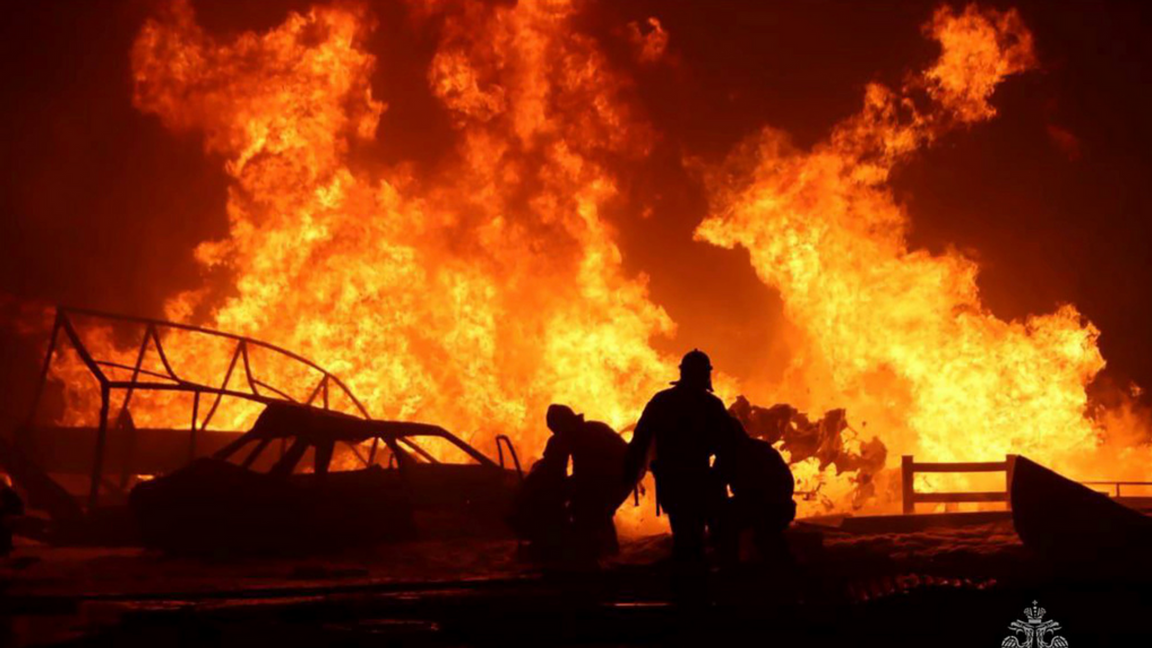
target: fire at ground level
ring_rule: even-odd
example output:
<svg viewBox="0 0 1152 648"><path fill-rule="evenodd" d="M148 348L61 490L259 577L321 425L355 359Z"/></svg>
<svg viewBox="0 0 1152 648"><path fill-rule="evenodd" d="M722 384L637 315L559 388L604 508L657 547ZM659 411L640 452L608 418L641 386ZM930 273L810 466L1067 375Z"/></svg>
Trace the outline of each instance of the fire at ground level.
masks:
<svg viewBox="0 0 1152 648"><path fill-rule="evenodd" d="M743 537L739 564L711 569L690 607L676 591L669 535L626 537L618 555L599 561L531 561L523 545L487 525L463 527L461 520L501 522L517 475L469 445L437 426L364 419L266 396L274 387L253 376L248 357L257 340L239 340L234 354L245 364L249 393L182 379L165 360L165 373L139 376L150 343L165 358L156 321L145 327L135 367L92 357L87 369L108 381L104 371L132 371L132 379L107 383L128 390L187 389L198 396L216 393L264 406L252 429L216 449L194 407L188 447L160 455L190 453L158 480L139 480L137 459L155 458L144 429L135 429L127 397L114 419L103 405L99 430L35 427L16 439L65 440L54 452L24 442L58 476L74 463L91 477L92 490L51 487L49 473L36 473L16 447L3 447L6 467L33 507L50 516L6 516L25 538L2 564L4 643L13 645L276 644L284 645L663 644L686 639L736 642L750 634L788 642L837 643L852 639L968 645L1001 640L1020 606L1040 599L1076 641L1125 642L1149 634L1135 619L1152 601L1152 563L1145 550L1152 538L1152 520L1136 509L1147 501L1103 495L1020 456L1002 462L946 464L903 461L904 516L802 518L783 531L790 559L759 553L750 537ZM781 426L796 415L785 407L762 409L742 401L731 411L753 435L817 456L867 465L867 451L853 459L833 442L843 420L834 415L815 426ZM917 493L915 473L951 471L1005 472L1004 492ZM1008 510L916 516L916 503L997 502L1008 503ZM91 432L99 439L91 455L68 458L66 436ZM445 447L421 452L421 444L439 440L470 456L470 466L443 462ZM336 471L336 442L349 446L365 468ZM135 517L114 518L116 494L130 487ZM59 325L81 357L87 350L64 316ZM338 379L320 371L324 404ZM107 547L142 539L150 549ZM341 515L348 505L375 515ZM1018 632L1038 632L1033 615Z"/></svg>
<svg viewBox="0 0 1152 648"><path fill-rule="evenodd" d="M193 288L165 297L164 312L180 319L211 312L208 322L281 341L359 377L375 412L417 412L456 430L485 415L504 431L555 396L557 384L598 376L597 387L642 375L629 392L648 394L667 364L649 341L675 324L623 260L608 214L631 173L619 161L647 159L665 133L639 109L628 75L575 27L578 7L562 2L497 3L451 16L423 80L462 137L434 176L413 178L407 164L379 170L361 166L356 143L375 143L386 105L404 100L375 91L370 15L338 4L289 15L282 26L235 37L212 34L188 3L176 2L143 23L132 48L133 107L170 130L203 133L206 150L222 159L228 184L228 237L201 243L195 259L204 268L230 266L229 286ZM622 554L594 570L542 570L520 560L518 544L507 539L409 540L302 557L238 558L175 557L148 549L80 549L22 543L3 564L5 643L137 644L651 644L681 641L844 643L849 640L1051 646L1140 642L1147 603L1149 519L1020 458L964 467L1005 474L1009 492L974 492L975 502L1011 501L1008 513L930 520L921 516L796 522L785 534L795 565L750 563L706 575L701 604L688 609L670 604L667 536L626 539ZM709 164L708 213L692 227L694 239L722 249L743 248L759 282L778 291L802 342L793 390L835 384L834 397L856 391L855 403L811 396L819 407L848 405L892 441L889 459L912 450L955 462L971 461L968 451L1022 452L1064 468L1110 428L1086 417L1087 387L1103 368L1097 330L1071 306L1021 322L994 317L977 291L977 261L960 252L928 253L909 243L910 221L890 179L919 152L997 113L989 101L1001 80L1042 66L1020 13L940 7L923 30L941 47L940 58L894 86L868 82L861 107L808 149L772 127L753 135L721 165ZM71 367L97 375L103 394L64 393L63 401L98 403L100 421L29 437L69 480L35 491L56 516L51 531L116 527L100 511L194 466L192 483L216 484L216 501L266 515L271 509L243 506L268 481L218 468L243 442L254 445L240 469L263 468L299 486L275 491L285 525L305 501L314 523L335 514L348 525L382 519L323 505L349 498L309 499L307 493L349 485L336 476L317 488L332 463L355 465L382 491L436 495L455 479L452 501L396 501L396 508L467 503L480 481L499 494L514 472L485 455L463 471L440 465L438 452L421 451L417 432L469 452L443 429L368 420L347 426L339 439L261 427L210 450L220 396L268 405L278 393L260 364L277 351L247 339L217 353L164 357L170 333L140 321L144 334L126 348L115 334L102 340L112 357L82 357ZM776 419L795 425L797 412L746 406L746 426L824 469L831 465L865 476L892 464L875 444L843 456L835 439L843 414L773 432ZM853 481L861 500L896 491L910 513L919 502L953 503L938 490L917 494L916 474L941 468L906 457L900 482ZM182 511L168 496L151 499L152 541L212 549L237 535L191 539L163 515ZM637 36L642 63L681 60L655 16ZM369 418L345 386L313 365L302 372L316 387L295 397L327 406L343 392ZM219 359L249 392L192 377ZM159 431L177 434L167 465L139 445ZM615 400L598 416L623 426L638 402ZM585 339L628 356L624 363L589 360ZM586 403L624 392L608 388L564 392L564 400ZM137 382L141 374L170 396L145 408ZM1090 467L1144 472L1148 463L1131 454L1123 467L1097 456ZM1048 122L1070 159L1080 156L1076 135ZM509 345L519 364L491 354L474 366L474 350ZM235 423L260 411L242 404L217 416ZM180 396L191 409L174 422L161 420ZM252 516L244 518L252 532L285 531ZM542 358L571 365L561 373L538 372ZM36 444L82 433L82 443ZM377 409L398 392L411 402ZM335 310L323 324L302 313ZM662 207L636 204L645 221ZM76 353L88 342L65 330ZM27 495L38 473L20 474ZM352 448L333 458L335 440Z"/></svg>

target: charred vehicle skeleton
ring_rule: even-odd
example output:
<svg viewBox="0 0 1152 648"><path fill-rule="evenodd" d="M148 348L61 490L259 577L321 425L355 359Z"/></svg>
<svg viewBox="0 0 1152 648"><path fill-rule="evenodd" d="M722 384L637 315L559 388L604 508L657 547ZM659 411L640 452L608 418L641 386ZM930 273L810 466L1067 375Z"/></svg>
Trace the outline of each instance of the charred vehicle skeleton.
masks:
<svg viewBox="0 0 1152 648"><path fill-rule="evenodd" d="M30 419L11 442L0 445L0 466L25 494L31 508L46 513L49 518L24 525L28 534L55 543L136 543L183 551L260 550L333 547L430 536L508 534L505 520L521 468L507 436L496 437L497 462L442 427L421 423L374 420L341 380L305 358L258 340L178 323L59 308ZM87 401L100 415L89 423L41 412L52 385L90 375L96 393ZM174 354L165 347L204 342L233 345L221 378L195 378L179 364L196 353ZM247 433L209 427L230 404L256 417ZM117 337L129 357L102 357L88 341L97 335ZM144 410L146 421L190 415L191 424L182 430L172 426L136 426L137 408ZM294 376L303 385L286 386L261 373L262 365L284 367L278 374ZM67 424L43 424L45 418L69 420ZM156 393L167 398L158 402L145 400ZM506 449L514 469L504 467Z"/></svg>

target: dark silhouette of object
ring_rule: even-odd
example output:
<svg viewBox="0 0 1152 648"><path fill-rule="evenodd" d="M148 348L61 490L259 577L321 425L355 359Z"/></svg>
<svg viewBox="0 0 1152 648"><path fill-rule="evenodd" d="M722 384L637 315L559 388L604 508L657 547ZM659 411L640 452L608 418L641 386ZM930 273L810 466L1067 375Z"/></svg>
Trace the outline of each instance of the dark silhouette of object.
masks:
<svg viewBox="0 0 1152 648"><path fill-rule="evenodd" d="M542 459L534 463L518 489L513 504L513 512L509 519L510 526L520 539L527 542L527 554L530 559L539 562L551 562L562 559L572 528L572 524L567 506L568 497L566 467Z"/></svg>
<svg viewBox="0 0 1152 648"><path fill-rule="evenodd" d="M794 424L794 419L800 414L797 409L787 404L777 404L767 408L754 405L744 396L740 394L729 409L729 413L741 422L746 434L773 444L795 434L794 428L799 426Z"/></svg>
<svg viewBox="0 0 1152 648"><path fill-rule="evenodd" d="M1152 539L1152 519L1112 499L1107 495L1069 479L1022 456L1017 456L1014 461L1010 490L1011 511L1015 530L1027 548L1076 577L1137 579L1143 582L1152 574L1152 561L1147 552Z"/></svg>
<svg viewBox="0 0 1152 648"><path fill-rule="evenodd" d="M721 559L728 565L735 564L739 558L739 541L741 533L750 528L754 545L761 558L768 562L790 561L791 557L783 533L795 517L796 507L793 498L795 481L787 464L777 450L768 442L746 436L738 421L733 420L733 425L739 428L735 434L735 451L727 454L716 462L716 469L733 495L726 502L720 522L721 532L717 542Z"/></svg>
<svg viewBox="0 0 1152 648"><path fill-rule="evenodd" d="M13 538L12 517L23 515L24 511L23 501L15 490L6 484L0 484L0 556L8 556L13 549Z"/></svg>
<svg viewBox="0 0 1152 648"><path fill-rule="evenodd" d="M787 404L777 404L767 409L752 404L743 396L739 396L729 409L730 413L743 424L744 428L751 437L761 439L771 444L782 442L782 449L787 450L794 464L815 456L819 461L821 470L834 463L840 471L866 469L871 473L883 467L886 450L882 442L875 437L863 446L859 455L844 449L844 433L849 430L845 409L835 409L827 411L822 418L811 422L806 414Z"/></svg>
<svg viewBox="0 0 1152 648"><path fill-rule="evenodd" d="M334 412L293 404L269 403L250 431L209 458L199 458L178 471L138 484L129 494L129 503L145 545L178 552L258 552L327 550L438 535L510 536L506 522L518 477L440 427L417 423L365 420ZM369 457L366 467L353 470L332 470L337 443L345 457L352 457L373 440L388 454L386 467ZM425 440L453 446L473 461L465 464L442 463L420 445Z"/></svg>
<svg viewBox="0 0 1152 648"><path fill-rule="evenodd" d="M534 559L545 562L567 559L585 561L616 553L619 547L613 518L616 510L628 496L629 491L622 479L627 444L607 423L587 421L568 406L553 404L548 408L546 420L552 435L545 448L542 459L534 464L517 495L511 523L519 536L529 542L529 555ZM569 477L568 464L571 459L572 469Z"/></svg>
<svg viewBox="0 0 1152 648"><path fill-rule="evenodd" d="M680 366L680 380L673 383L673 387L657 393L647 405L638 423L626 457L625 474L628 487L635 485L645 472L645 464L652 453L651 468L656 481L657 504L668 513L673 536L674 589L679 598L693 599L703 596L706 573L705 554L705 530L710 527L714 532L726 498L725 484L711 466L712 457L721 457L735 450L737 429L721 400L711 393L711 364L707 355L697 349L685 354Z"/></svg>
<svg viewBox="0 0 1152 648"><path fill-rule="evenodd" d="M858 451L848 449L843 440L847 433L858 434L847 424L846 409L827 410L819 420L810 420L806 414L787 404L777 404L767 408L754 405L740 395L728 410L740 422L748 435L771 444L781 443L781 448L787 451L791 462L795 464L812 457L817 457L821 471L834 464L838 472L855 471L858 487L854 496L859 502L875 493L874 476L884 468L887 452L883 443L874 435L870 441L861 443Z"/></svg>
<svg viewBox="0 0 1152 648"><path fill-rule="evenodd" d="M58 307L26 424L18 431L17 440L22 453L37 460L42 473L82 475L88 479L89 490L86 507L65 504L50 487L40 487L49 477L27 470L10 473L31 500L53 499L52 519L72 521L100 507L108 470L118 466L124 486L133 474L168 474L181 467L203 452L204 442L220 436L209 427L222 398L241 399L266 405L294 403L289 393L310 394L303 404L327 410L333 397L352 407L366 420L371 417L356 397L338 377L291 351L254 339L187 324L80 309ZM99 414L94 426L43 426L41 406L57 400L52 369L62 354L56 351L59 344L68 344L86 367L88 378L102 385ZM133 399L155 391L184 393L192 398L178 400L192 406L184 410L190 438L175 434L145 434L121 425ZM224 373L198 382L189 376L198 373L171 366L170 361L182 355L164 351L166 346L190 344L191 349L210 340L229 350L232 360L220 366ZM83 342L96 327L110 327L140 340L134 366L122 365L121 358ZM293 368L273 376L259 370L260 365ZM248 362L257 348L260 354L270 353L268 362ZM290 381L307 377L305 384L281 383L280 377ZM238 381L236 370L242 367L246 380ZM111 452L126 443L131 452ZM33 482L23 481L32 472Z"/></svg>
<svg viewBox="0 0 1152 648"><path fill-rule="evenodd" d="M38 465L27 453L24 445L9 442L0 437L0 467L10 478L13 484L23 490L31 508L44 510L57 522L73 523L83 518L84 512L81 506L71 494L51 477L48 471ZM21 433L28 434L26 427Z"/></svg>
<svg viewBox="0 0 1152 648"><path fill-rule="evenodd" d="M572 463L572 473L567 482L568 501L577 553L580 557L589 558L618 553L619 547L613 516L631 490L622 483L624 460L628 447L627 443L607 424L597 421L585 421L583 414L576 414L569 406L554 404L548 408L546 421L553 434L545 448L542 461L550 470L566 474L569 458Z"/></svg>

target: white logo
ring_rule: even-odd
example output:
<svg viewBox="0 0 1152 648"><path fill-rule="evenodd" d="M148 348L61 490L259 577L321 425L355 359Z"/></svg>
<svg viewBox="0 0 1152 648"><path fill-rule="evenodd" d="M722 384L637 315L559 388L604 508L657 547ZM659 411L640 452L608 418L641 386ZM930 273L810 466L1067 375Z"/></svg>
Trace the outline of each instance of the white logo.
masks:
<svg viewBox="0 0 1152 648"><path fill-rule="evenodd" d="M1004 639L1001 644L1002 648L1067 648L1069 644L1065 638L1055 634L1061 627L1055 620L1042 621L1046 610L1037 606L1035 599L1030 607L1023 610L1028 621L1016 620L1010 623L1008 627L1014 633Z"/></svg>

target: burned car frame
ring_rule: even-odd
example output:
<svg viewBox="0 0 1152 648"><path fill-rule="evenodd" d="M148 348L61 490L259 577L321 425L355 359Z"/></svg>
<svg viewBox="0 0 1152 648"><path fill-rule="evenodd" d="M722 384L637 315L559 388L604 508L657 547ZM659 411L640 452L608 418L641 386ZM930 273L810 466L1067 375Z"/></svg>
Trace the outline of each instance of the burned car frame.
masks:
<svg viewBox="0 0 1152 648"><path fill-rule="evenodd" d="M177 551L222 550L319 549L443 535L499 536L508 534L505 521L519 474L504 469L444 429L428 424L365 420L295 404L268 404L251 430L209 458L201 458L170 475L138 484L128 498L146 545ZM338 471L330 469L341 445L346 459L360 460L365 467ZM435 456L447 450L466 458L464 463L445 462ZM367 459L356 451L370 442L371 446ZM434 452L424 446L438 442ZM279 441L279 453L269 448Z"/></svg>
<svg viewBox="0 0 1152 648"><path fill-rule="evenodd" d="M307 548L401 539L443 533L505 534L504 518L521 470L515 450L506 435L496 437L497 462L441 427L420 423L374 420L343 382L308 359L258 340L184 324L59 307L31 414L12 445L0 448L0 465L28 497L30 507L48 512L52 523L44 539L62 542L126 542L129 528L135 542L176 550ZM53 366L64 354L62 340L75 352L72 363L94 378L99 391L99 416L94 425L40 425L38 414ZM229 358L219 382L187 378L164 344L185 335L215 340L219 357ZM133 410L145 393L182 394L192 420L188 428L136 426ZM227 401L240 403L259 416L246 433L208 427ZM106 357L108 344L94 345L78 320L105 333L118 331L120 341L138 339L133 362ZM310 382L286 387L261 374L258 359L292 364ZM170 403L162 414L170 420L180 405ZM504 468L505 446L515 468Z"/></svg>

